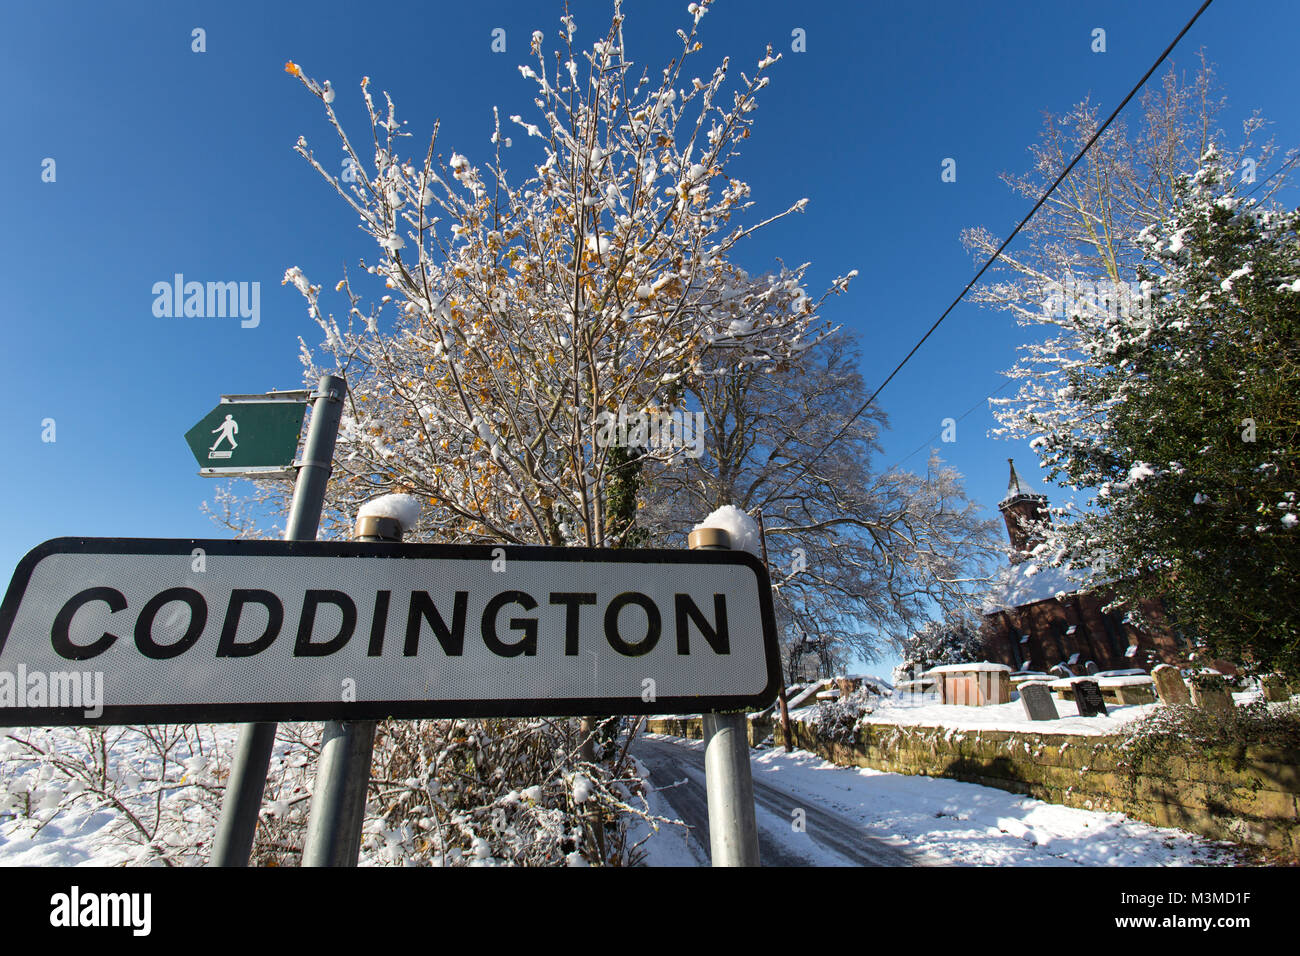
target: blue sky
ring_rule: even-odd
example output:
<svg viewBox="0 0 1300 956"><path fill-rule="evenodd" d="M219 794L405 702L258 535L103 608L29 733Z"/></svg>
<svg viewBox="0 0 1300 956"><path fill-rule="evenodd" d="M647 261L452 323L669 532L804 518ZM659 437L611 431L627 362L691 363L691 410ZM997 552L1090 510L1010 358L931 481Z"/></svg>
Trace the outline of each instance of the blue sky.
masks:
<svg viewBox="0 0 1300 956"><path fill-rule="evenodd" d="M297 338L319 342L297 292L279 281L292 264L326 287L374 250L347 208L291 149L300 133L327 160L333 139L317 102L283 71L288 59L335 86L344 121L359 135L364 119L357 84L363 75L392 96L418 138L441 118L440 148L487 160L493 107L535 118L530 84L517 74L535 28L553 45L562 5L548 2L388 3L379 13L350 4L55 3L0 8L0 264L4 295L0 432L0 577L42 540L63 535L193 537L222 536L198 508L215 487L200 476L182 435L226 393L302 387ZM962 227L980 224L1004 235L1028 208L996 175L1023 169L1044 110L1062 111L1087 94L1110 110L1197 8L1193 0L889 4L723 2L702 21L702 71L726 55L751 68L769 43L785 54L760 102L756 130L734 172L750 182L759 210L772 213L806 195L810 207L752 240L741 258L751 270L811 260L810 287L857 267L861 277L826 313L859 334L867 383L880 382L970 277L974 267L958 240ZM882 466L904 458L977 403L942 454L966 476L968 490L995 518L1011 455L1032 483L1039 473L1027 445L987 438L993 419L981 399L1000 386L1024 334L1006 315L962 304L879 399L891 419ZM1229 106L1229 133L1251 109L1260 108L1283 150L1300 142L1292 48L1300 30L1300 5L1280 0L1246 4L1217 0L1174 53L1176 66L1191 70L1199 47L1215 62ZM151 287L177 273L196 280L260 282L261 322L251 329L234 319L155 318ZM686 3L627 2L625 34L630 58L657 67L673 54ZM572 3L584 46L607 29L610 3ZM536 157L519 134L507 161L523 172ZM957 182L940 182L943 158L957 159ZM1089 50L1095 27L1106 29L1106 53ZM793 29L805 30L806 53L790 53ZM506 30L506 53L491 52L492 30ZM57 441L42 442L42 420L53 418ZM206 52L192 51L193 29L205 30ZM41 181L44 159L55 159L56 181ZM923 468L924 450L906 462Z"/></svg>

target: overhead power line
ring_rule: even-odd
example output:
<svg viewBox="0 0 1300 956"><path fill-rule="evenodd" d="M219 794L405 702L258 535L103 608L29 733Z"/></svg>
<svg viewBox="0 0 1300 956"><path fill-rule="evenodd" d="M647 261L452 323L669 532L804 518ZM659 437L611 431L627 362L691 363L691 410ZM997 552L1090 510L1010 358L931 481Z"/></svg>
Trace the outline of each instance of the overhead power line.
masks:
<svg viewBox="0 0 1300 956"><path fill-rule="evenodd" d="M789 481L779 489L773 497L782 493L804 476L829 448L845 434L849 428L871 405L880 393L911 359L932 334L981 278L1080 161L1132 98L1137 94L1213 1L1205 0L1199 8L1141 78L1112 112L1017 225L950 304L864 403L817 452L808 459L801 470Z"/></svg>
<svg viewBox="0 0 1300 956"><path fill-rule="evenodd" d="M1283 174L1300 159L1300 149L1294 149L1290 151L1289 156L1281 165L1278 169L1265 179L1261 181L1252 189L1246 194L1247 198L1254 195L1257 191L1277 177Z"/></svg>
<svg viewBox="0 0 1300 956"><path fill-rule="evenodd" d="M978 409L985 407L986 403L999 394L1018 379L1007 378L998 388L969 408L954 420L954 424L959 423ZM943 430L935 432L920 445L890 466L886 471L891 471L900 466L925 448L932 445L935 439L941 437Z"/></svg>

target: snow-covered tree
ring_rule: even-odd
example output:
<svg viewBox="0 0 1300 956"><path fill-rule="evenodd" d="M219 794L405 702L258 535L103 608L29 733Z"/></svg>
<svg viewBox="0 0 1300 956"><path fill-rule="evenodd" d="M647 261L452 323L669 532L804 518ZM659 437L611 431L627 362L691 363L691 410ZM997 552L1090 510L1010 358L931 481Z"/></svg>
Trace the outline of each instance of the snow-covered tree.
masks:
<svg viewBox="0 0 1300 956"><path fill-rule="evenodd" d="M1218 657L1245 663L1249 669L1300 674L1300 503L1300 213L1269 209L1232 195L1230 170L1211 146L1195 175L1177 179L1170 188L1171 213L1134 239L1147 252L1137 274L1151 288L1150 308L1135 314L1091 314L1079 321L1068 348L1038 352L1041 371L1002 418L1018 434L1031 436L1051 479L1092 492L1086 507L1062 515L1042 549L1052 559L1091 569L1093 584L1107 583L1118 601L1163 597L1178 629Z"/></svg>
<svg viewBox="0 0 1300 956"><path fill-rule="evenodd" d="M680 517L732 504L752 514L762 513L789 678L805 654L816 653L826 674L836 672L852 658L874 659L891 641L901 640L939 607L946 612L968 607L984 578L981 570L993 551L992 525L980 519L956 472L932 457L924 474L876 469L877 439L887 420L874 408L856 420L819 458L818 454L867 399L852 336L839 329L819 344L781 363L706 365L682 381L690 403L704 414L703 455L646 470L645 523L668 532L684 532Z"/></svg>
<svg viewBox="0 0 1300 956"><path fill-rule="evenodd" d="M957 615L942 621L929 621L902 642L900 649L902 661L893 671L894 683L914 679L923 672L933 667L949 664L977 662L986 658L979 632L979 624L968 615Z"/></svg>
<svg viewBox="0 0 1300 956"><path fill-rule="evenodd" d="M1219 93L1212 67L1203 60L1190 82L1171 65L1158 88L1144 91L1136 130L1129 129L1123 116L1116 119L1022 230L1014 245L1001 254L984 281L968 295L971 300L1009 311L1021 325L1055 336L1072 336L1080 316L1086 321L1100 313L1138 307L1137 267L1146 253L1137 238L1142 229L1163 221L1173 209L1173 185L1181 175L1194 175L1208 146L1215 144L1224 163L1226 188L1256 193L1256 199L1265 200L1285 182L1285 176L1267 177L1276 150L1271 143L1253 142L1266 123L1257 113L1242 121L1240 142L1232 147L1218 124L1226 105ZM1102 120L1098 105L1086 99L1063 114L1045 113L1040 136L1029 148L1033 166L1023 174L1004 173L1001 180L1023 198L1035 202L1096 133ZM1003 237L981 226L963 230L962 241L980 264L995 253ZM1032 373L1023 365L1012 373L1025 378Z"/></svg>
<svg viewBox="0 0 1300 956"><path fill-rule="evenodd" d="M680 381L716 350L736 364L776 362L811 346L826 329L802 283L804 267L753 277L731 261L738 244L757 229L803 207L805 200L758 222L750 214L749 186L726 171L753 124L756 99L778 57L767 52L733 90L726 60L702 79L687 72L701 49L695 31L709 4L694 4L680 55L660 75L636 74L624 54L623 15L617 8L607 35L585 51L573 47L574 20L563 17L562 50L548 68L541 32L533 36L534 65L520 70L535 87L536 121L510 116L519 147L497 121L491 162L482 167L461 153L438 154L436 129L422 156L410 157L392 99L377 110L367 79L361 87L372 125L373 155L363 157L334 112L331 94L291 63L288 68L317 97L360 178L351 186L324 168L302 138L296 148L358 214L362 228L376 240L379 258L365 269L383 287L380 302L363 314L361 293L346 276L337 286L350 298L345 320L323 313L319 288L295 268L287 271L325 333L328 360L322 365L304 349L310 380L323 371L346 369L351 391L339 441L339 482L332 502L345 507L386 487L401 486L433 504L426 521L447 539L599 546L611 545L608 515L621 455L600 438L605 415L680 407ZM505 163L510 150L526 150L535 139L540 159L522 182L514 183Z"/></svg>
<svg viewBox="0 0 1300 956"><path fill-rule="evenodd" d="M377 247L376 259L337 284L342 315L333 315L321 288L296 267L285 271L325 336L322 354L302 345L306 380L338 371L350 382L323 522L327 534L346 534L359 503L383 491L406 491L425 502L421 521L406 539L611 547L634 543L641 468L681 457L672 448L643 448L634 467L628 443L607 440L611 415L683 411L683 380L712 362L754 367L792 360L830 332L804 282L805 266L752 275L735 263L736 248L753 232L804 206L805 199L765 217L755 216L748 186L727 171L753 126L757 99L779 57L768 50L752 69L734 70L727 61L695 76L699 23L710 3L691 3L680 54L659 73L636 72L625 55L623 14L617 2L608 33L585 50L574 46L574 19L561 18L560 49L549 62L540 31L532 37L533 64L519 68L532 87L536 113L495 118L491 157L482 164L459 152L439 152L437 129L416 154L390 96L378 107L367 77L360 84L371 127L354 140L333 110L335 91L290 62L286 67L320 102L357 181L330 173L301 136L296 149L352 209ZM404 722L380 725L375 764L392 768L390 785L371 790L379 809L366 831L409 857L454 861L630 863L623 813L645 806L618 727L560 721ZM284 508L285 488L264 485L255 504ZM217 509L231 526L246 532L247 508L227 510L228 498ZM826 295L844 291L852 274L833 281Z"/></svg>

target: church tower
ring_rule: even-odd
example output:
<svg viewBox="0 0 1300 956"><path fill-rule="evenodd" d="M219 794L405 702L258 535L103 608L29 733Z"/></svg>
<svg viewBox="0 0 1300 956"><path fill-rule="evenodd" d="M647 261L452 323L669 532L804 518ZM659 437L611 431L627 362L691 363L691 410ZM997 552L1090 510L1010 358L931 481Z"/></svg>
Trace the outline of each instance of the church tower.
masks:
<svg viewBox="0 0 1300 956"><path fill-rule="evenodd" d="M1042 541L1040 526L1051 522L1047 510L1047 497L1036 493L1017 475L1013 460L1009 458L1010 476L1007 494L998 506L1004 518L1013 552L1011 562L1018 563L1026 559L1029 552Z"/></svg>

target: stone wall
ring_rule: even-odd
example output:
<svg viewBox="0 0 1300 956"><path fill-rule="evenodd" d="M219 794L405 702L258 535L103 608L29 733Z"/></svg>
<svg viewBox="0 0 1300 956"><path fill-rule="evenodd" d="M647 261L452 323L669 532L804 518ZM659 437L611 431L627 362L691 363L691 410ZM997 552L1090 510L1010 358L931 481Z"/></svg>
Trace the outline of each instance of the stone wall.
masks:
<svg viewBox="0 0 1300 956"><path fill-rule="evenodd" d="M1259 844L1300 858L1300 753L1262 746L1209 749L1177 744L1173 754L1125 760L1117 737L1027 733L1003 731L966 731L881 724L866 724L853 744L822 740L804 723L792 723L793 744L839 764L901 773L948 777L1027 795L1048 802L1086 809L1119 812L1156 825L1178 827L1212 838ZM779 725L774 732L778 745L785 741Z"/></svg>
<svg viewBox="0 0 1300 956"><path fill-rule="evenodd" d="M1125 761L1117 737L994 731L959 731L942 728L866 724L852 744L821 739L808 724L792 722L793 745L841 765L957 779L1026 795L1052 803L1092 810L1119 812L1156 825L1177 827L1209 837L1261 845L1300 858L1300 752L1262 746L1210 749L1179 744L1171 754ZM649 721L649 731L700 739L701 720L694 718ZM776 747L784 744L780 722L751 726L750 741L772 734Z"/></svg>
<svg viewBox="0 0 1300 956"><path fill-rule="evenodd" d="M702 717L676 717L674 718L652 718L647 720L647 732L682 737L688 739L703 739ZM773 736L773 726L770 720L752 717L747 722L749 743L752 748Z"/></svg>

